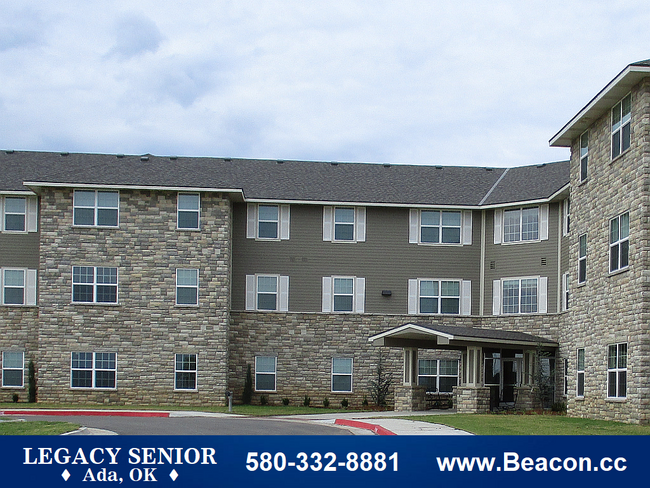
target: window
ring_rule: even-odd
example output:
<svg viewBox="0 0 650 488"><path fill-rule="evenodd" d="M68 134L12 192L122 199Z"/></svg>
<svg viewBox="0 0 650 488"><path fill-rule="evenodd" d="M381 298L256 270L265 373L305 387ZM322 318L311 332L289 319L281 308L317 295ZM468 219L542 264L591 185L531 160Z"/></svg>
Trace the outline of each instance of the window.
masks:
<svg viewBox="0 0 650 488"><path fill-rule="evenodd" d="M460 314L460 281L445 281L419 280L419 313L440 314Z"/></svg>
<svg viewBox="0 0 650 488"><path fill-rule="evenodd" d="M452 392L454 386L458 386L458 360L447 360L443 359L437 360L419 359L418 370L418 384L427 387L427 391L436 392Z"/></svg>
<svg viewBox="0 0 650 488"><path fill-rule="evenodd" d="M528 313L547 313L547 299L548 277L525 277L521 278L505 278L493 281L493 315Z"/></svg>
<svg viewBox="0 0 650 488"><path fill-rule="evenodd" d="M366 231L366 211L365 207L337 207L325 206L323 209L323 240L334 242L364 242Z"/></svg>
<svg viewBox="0 0 650 488"><path fill-rule="evenodd" d="M117 267L101 267L73 266L73 274L72 303L118 303Z"/></svg>
<svg viewBox="0 0 650 488"><path fill-rule="evenodd" d="M580 142L580 183L586 180L588 176L588 155L589 135L587 131L581 135Z"/></svg>
<svg viewBox="0 0 650 488"><path fill-rule="evenodd" d="M421 210L412 209L409 216L410 220L409 243L430 244L452 244L471 245L472 241L472 211L464 211Z"/></svg>
<svg viewBox="0 0 650 488"><path fill-rule="evenodd" d="M176 276L176 305L197 306L198 304L198 276L199 272L198 269L177 269Z"/></svg>
<svg viewBox="0 0 650 488"><path fill-rule="evenodd" d="M365 291L365 279L354 277L323 277L323 295L322 312L349 312L364 313Z"/></svg>
<svg viewBox="0 0 650 488"><path fill-rule="evenodd" d="M263 240L289 240L290 214L290 205L256 204L250 203L247 207L247 238Z"/></svg>
<svg viewBox="0 0 650 488"><path fill-rule="evenodd" d="M611 150L612 160L630 148L631 140L631 95L628 95L612 108L612 126L611 130L612 134L611 138L612 144Z"/></svg>
<svg viewBox="0 0 650 488"><path fill-rule="evenodd" d="M570 305L569 301L570 299L570 273L564 273L562 277L562 311L568 310Z"/></svg>
<svg viewBox="0 0 650 488"><path fill-rule="evenodd" d="M115 353L83 352L73 352L71 355L71 388L80 388L116 389L116 376L117 370Z"/></svg>
<svg viewBox="0 0 650 488"><path fill-rule="evenodd" d="M539 212L539 207L532 208L509 210L504 211L504 242L510 242L538 240Z"/></svg>
<svg viewBox="0 0 650 488"><path fill-rule="evenodd" d="M627 368L627 343L608 345L608 359L607 398L626 398Z"/></svg>
<svg viewBox="0 0 650 488"><path fill-rule="evenodd" d="M118 227L119 192L112 191L74 190L74 211L73 222L75 226Z"/></svg>
<svg viewBox="0 0 650 488"><path fill-rule="evenodd" d="M200 194L189 194L179 193L177 201L177 229L194 230L199 229L200 215Z"/></svg>
<svg viewBox="0 0 650 488"><path fill-rule="evenodd" d="M175 354L175 384L174 389L179 390L197 390L197 354Z"/></svg>
<svg viewBox="0 0 650 488"><path fill-rule="evenodd" d="M625 213L610 220L610 273L622 269L627 268L629 264L629 213Z"/></svg>
<svg viewBox="0 0 650 488"><path fill-rule="evenodd" d="M577 348L577 364L576 369L577 373L576 392L576 397L584 397L585 381L585 348Z"/></svg>
<svg viewBox="0 0 650 488"><path fill-rule="evenodd" d="M26 230L27 210L26 205L27 200L23 197L10 197L8 196L4 198L4 231L23 232Z"/></svg>
<svg viewBox="0 0 650 488"><path fill-rule="evenodd" d="M24 387L24 352L18 352L4 351L2 354L2 387L16 387L20 388Z"/></svg>
<svg viewBox="0 0 650 488"><path fill-rule="evenodd" d="M587 262L587 234L582 234L579 238L579 249L578 272L578 283L582 284L586 282Z"/></svg>
<svg viewBox="0 0 650 488"><path fill-rule="evenodd" d="M566 198L563 202L563 236L567 236L569 234L570 230L570 200Z"/></svg>
<svg viewBox="0 0 650 488"><path fill-rule="evenodd" d="M256 356L255 361L255 391L276 391L276 378L277 358L273 356Z"/></svg>
<svg viewBox="0 0 650 488"><path fill-rule="evenodd" d="M271 311L288 311L289 277L276 275L246 275L246 310Z"/></svg>
<svg viewBox="0 0 650 488"><path fill-rule="evenodd" d="M353 360L352 358L332 358L332 384L331 388L332 392L352 392L352 382Z"/></svg>
<svg viewBox="0 0 650 488"><path fill-rule="evenodd" d="M11 269L2 270L3 275L2 280L2 303L5 305L21 305L25 304L25 270Z"/></svg>

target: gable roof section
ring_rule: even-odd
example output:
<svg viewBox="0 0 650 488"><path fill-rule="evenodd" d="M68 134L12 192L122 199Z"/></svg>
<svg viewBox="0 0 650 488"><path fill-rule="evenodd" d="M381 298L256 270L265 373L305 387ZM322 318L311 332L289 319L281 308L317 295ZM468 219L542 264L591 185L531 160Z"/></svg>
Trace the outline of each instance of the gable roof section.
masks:
<svg viewBox="0 0 650 488"><path fill-rule="evenodd" d="M650 60L644 60L629 65L622 71L607 85L549 141L550 146L559 147L570 147L572 141L578 137L595 121L610 109L629 92L632 88L644 78L650 75Z"/></svg>
<svg viewBox="0 0 650 488"><path fill-rule="evenodd" d="M0 191L28 191L23 182L34 186L98 186L208 190L242 192L245 199L251 201L276 201L318 203L357 203L381 205L478 207L490 192L490 197L484 204L535 200L551 197L558 187L566 186L570 180L568 162L550 163L541 167L501 168L313 162L191 157L174 157L40 152L0 151Z"/></svg>

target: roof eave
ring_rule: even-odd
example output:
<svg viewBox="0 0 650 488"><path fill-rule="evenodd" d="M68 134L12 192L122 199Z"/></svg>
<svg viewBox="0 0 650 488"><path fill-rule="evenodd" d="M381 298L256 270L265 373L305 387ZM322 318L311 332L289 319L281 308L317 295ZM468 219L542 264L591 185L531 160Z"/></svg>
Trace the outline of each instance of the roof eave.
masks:
<svg viewBox="0 0 650 488"><path fill-rule="evenodd" d="M588 127L628 93L639 81L650 74L650 66L629 65L604 88L549 141L550 147L570 147L573 140L580 136Z"/></svg>

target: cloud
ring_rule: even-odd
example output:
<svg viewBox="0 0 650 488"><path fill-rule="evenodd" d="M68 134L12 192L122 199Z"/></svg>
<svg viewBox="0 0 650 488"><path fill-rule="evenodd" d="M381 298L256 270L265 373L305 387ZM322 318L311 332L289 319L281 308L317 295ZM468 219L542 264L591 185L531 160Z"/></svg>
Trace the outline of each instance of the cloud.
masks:
<svg viewBox="0 0 650 488"><path fill-rule="evenodd" d="M156 24L150 19L142 14L136 13L127 13L122 15L116 20L113 31L115 39L115 43L108 53L108 56L116 56L123 59L129 59L147 53L154 53L158 50L163 38Z"/></svg>
<svg viewBox="0 0 650 488"><path fill-rule="evenodd" d="M12 49L31 48L44 44L44 23L39 14L29 9L13 10L8 6L3 6L3 13L0 17L0 52Z"/></svg>

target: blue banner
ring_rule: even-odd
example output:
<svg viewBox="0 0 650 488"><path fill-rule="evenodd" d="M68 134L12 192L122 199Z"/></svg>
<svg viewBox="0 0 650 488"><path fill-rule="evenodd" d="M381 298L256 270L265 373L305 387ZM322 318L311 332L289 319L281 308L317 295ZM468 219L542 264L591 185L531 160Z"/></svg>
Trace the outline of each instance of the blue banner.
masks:
<svg viewBox="0 0 650 488"><path fill-rule="evenodd" d="M560 436L227 436L7 436L0 439L0 463L2 486L38 486L57 487L139 485L167 487L244 486L301 486L316 487L351 486L394 487L409 484L416 486L470 486L504 486L508 484L523 484L526 488L564 483L586 483L591 487L608 486L647 485L646 470L649 464L650 438L646 436L602 436L582 437Z"/></svg>

